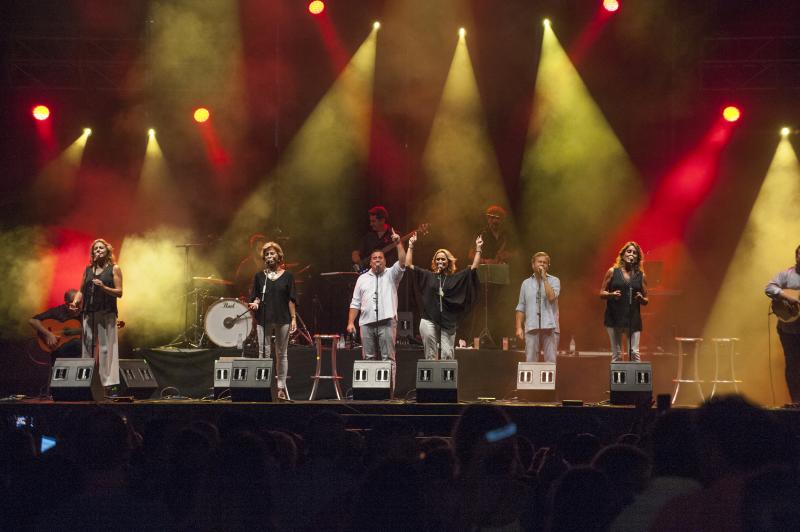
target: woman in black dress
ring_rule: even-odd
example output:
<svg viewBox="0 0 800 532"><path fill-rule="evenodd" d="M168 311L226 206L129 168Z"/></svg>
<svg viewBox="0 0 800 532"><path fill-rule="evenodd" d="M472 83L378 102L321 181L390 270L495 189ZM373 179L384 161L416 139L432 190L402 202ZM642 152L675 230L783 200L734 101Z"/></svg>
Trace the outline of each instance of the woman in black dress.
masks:
<svg viewBox="0 0 800 532"><path fill-rule="evenodd" d="M621 349L623 333L628 337L629 361L640 361L639 343L642 326L640 305L648 305L646 277L643 268L642 248L635 242L631 241L626 243L620 250L614 265L606 273L601 286L599 297L607 302L604 320L611 344L612 362L616 362L622 359Z"/></svg>
<svg viewBox="0 0 800 532"><path fill-rule="evenodd" d="M277 391L277 399L286 399L286 380L288 365L287 355L289 335L296 330L296 292L294 279L292 273L284 269L284 254L280 245L275 242L267 242L261 250L264 261L264 270L255 273L249 307L256 312L257 331L259 346L259 357L271 357L270 337L274 331L277 355L276 359Z"/></svg>

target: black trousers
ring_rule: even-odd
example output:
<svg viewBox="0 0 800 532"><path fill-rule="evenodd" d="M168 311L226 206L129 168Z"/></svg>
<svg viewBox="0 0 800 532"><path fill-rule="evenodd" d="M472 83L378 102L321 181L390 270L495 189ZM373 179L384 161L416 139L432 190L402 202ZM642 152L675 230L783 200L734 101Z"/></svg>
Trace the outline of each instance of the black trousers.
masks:
<svg viewBox="0 0 800 532"><path fill-rule="evenodd" d="M785 361L785 374L787 385L791 399L793 403L800 402L800 334L792 334L783 332L778 329L778 334L784 351Z"/></svg>

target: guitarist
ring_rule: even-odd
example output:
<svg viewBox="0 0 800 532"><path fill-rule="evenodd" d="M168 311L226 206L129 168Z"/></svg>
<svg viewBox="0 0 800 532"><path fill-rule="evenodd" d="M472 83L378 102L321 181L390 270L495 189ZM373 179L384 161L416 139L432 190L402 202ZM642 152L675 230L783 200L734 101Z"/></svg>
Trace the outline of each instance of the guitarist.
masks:
<svg viewBox="0 0 800 532"><path fill-rule="evenodd" d="M392 234L397 232L388 222L389 214L387 209L384 206L378 205L368 209L370 231L362 237L360 246L358 250L354 250L351 257L354 271L361 271L364 258L368 259L373 250L385 248L393 243ZM398 255L397 248L393 247L385 252L385 264L388 268L398 260Z"/></svg>
<svg viewBox="0 0 800 532"><path fill-rule="evenodd" d="M43 320L51 319L61 322L65 322L72 319L79 319L80 314L79 310L72 310L69 305L78 291L74 289L70 289L64 293L64 304L53 307L33 317L29 320L29 324L42 338L48 347L52 348L58 345L59 339L55 334L46 328L43 324ZM57 358L74 357L79 357L81 353L81 348L80 337L69 340L52 352L52 362Z"/></svg>
<svg viewBox="0 0 800 532"><path fill-rule="evenodd" d="M785 354L785 373L787 385L792 402L796 403L800 402L800 318L789 321L779 320L777 327L778 334ZM773 305L779 303L785 305L790 315L798 316L796 312L800 311L800 299L798 299L798 290L800 290L800 245L795 249L795 265L776 274L774 278L768 283L765 289L765 294L773 300Z"/></svg>

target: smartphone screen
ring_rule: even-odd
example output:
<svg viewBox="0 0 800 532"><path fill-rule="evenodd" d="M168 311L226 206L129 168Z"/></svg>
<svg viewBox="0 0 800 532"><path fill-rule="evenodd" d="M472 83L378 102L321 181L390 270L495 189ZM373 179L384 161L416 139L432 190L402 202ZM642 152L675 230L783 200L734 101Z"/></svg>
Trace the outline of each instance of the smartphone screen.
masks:
<svg viewBox="0 0 800 532"><path fill-rule="evenodd" d="M44 453L56 446L56 438L51 436L42 435L41 438L40 449L40 453Z"/></svg>

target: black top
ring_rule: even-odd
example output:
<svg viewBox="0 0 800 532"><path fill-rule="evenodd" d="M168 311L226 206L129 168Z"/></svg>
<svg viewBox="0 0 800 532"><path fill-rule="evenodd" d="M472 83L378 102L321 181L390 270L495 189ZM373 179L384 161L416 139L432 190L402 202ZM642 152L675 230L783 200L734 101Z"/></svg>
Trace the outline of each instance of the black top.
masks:
<svg viewBox="0 0 800 532"><path fill-rule="evenodd" d="M451 275L437 274L427 270L416 267L411 270L415 296L420 309L421 317L434 323L447 330L455 329L458 319L471 309L476 300L480 290L480 282L477 269L468 268ZM440 299L440 288L442 295Z"/></svg>
<svg viewBox="0 0 800 532"><path fill-rule="evenodd" d="M361 259L364 264L361 266L368 266L370 254L376 249L382 249L393 243L391 236L393 231L393 227L389 226L380 238L377 233L373 231L369 232L362 237L360 248ZM394 247L385 252L386 266L388 267L398 260L398 255L397 248Z"/></svg>
<svg viewBox="0 0 800 532"><path fill-rule="evenodd" d="M78 315L70 312L68 304L63 304L51 308L37 315L33 316L33 318L41 321L47 319L53 319L62 322L72 319L79 319Z"/></svg>
<svg viewBox="0 0 800 532"><path fill-rule="evenodd" d="M108 263L99 275L93 275L94 267L91 265L85 269L81 289L83 296L83 312L110 312L117 315L117 298L107 293L99 287L94 285L92 279L99 279L108 287L115 288L113 273L114 264Z"/></svg>
<svg viewBox="0 0 800 532"><path fill-rule="evenodd" d="M498 253L501 249L506 252L510 252L514 246L506 231L501 229L497 237L495 237L492 231L487 226L480 232L483 242L481 257L483 259L489 259L496 260Z"/></svg>
<svg viewBox="0 0 800 532"><path fill-rule="evenodd" d="M629 281L625 279L621 269L614 267L611 279L606 287L606 291L612 292L619 289L623 295L618 299L610 298L606 300L607 304L604 319L604 326L609 327L629 329L634 332L642 330L642 323L640 311L640 302L635 299L637 291L644 295L643 274L640 270L632 274Z"/></svg>
<svg viewBox="0 0 800 532"><path fill-rule="evenodd" d="M289 312L289 301L296 302L296 293L295 284L292 272L286 270L274 281L268 279L263 270L255 274L250 302L257 298L262 300L256 313L257 324L262 325L266 323L287 324L291 322L291 316Z"/></svg>

